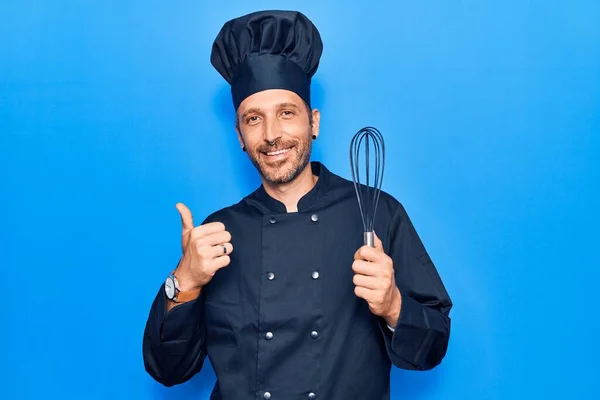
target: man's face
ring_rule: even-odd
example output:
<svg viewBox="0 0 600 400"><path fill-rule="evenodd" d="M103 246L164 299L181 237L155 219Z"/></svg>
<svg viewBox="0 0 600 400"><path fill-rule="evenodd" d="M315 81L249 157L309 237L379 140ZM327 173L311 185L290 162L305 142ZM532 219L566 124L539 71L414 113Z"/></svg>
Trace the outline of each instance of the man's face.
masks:
<svg viewBox="0 0 600 400"><path fill-rule="evenodd" d="M282 184L294 180L304 169L310 161L312 146L312 135L318 135L320 114L317 110L312 110L313 127L309 123L310 116L306 104L297 94L286 90L275 89L258 92L245 99L240 105L237 112L238 134L241 145L245 147L250 159L264 179L274 184Z"/></svg>

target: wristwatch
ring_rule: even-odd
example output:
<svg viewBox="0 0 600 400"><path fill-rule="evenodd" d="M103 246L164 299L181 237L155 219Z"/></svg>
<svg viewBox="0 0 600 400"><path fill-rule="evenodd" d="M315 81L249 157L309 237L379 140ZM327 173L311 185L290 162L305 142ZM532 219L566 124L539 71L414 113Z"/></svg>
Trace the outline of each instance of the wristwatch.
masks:
<svg viewBox="0 0 600 400"><path fill-rule="evenodd" d="M172 271L166 279L164 287L165 294L168 299L176 303L184 303L193 300L199 296L200 289L193 290L187 291L181 291L178 281L176 277Z"/></svg>

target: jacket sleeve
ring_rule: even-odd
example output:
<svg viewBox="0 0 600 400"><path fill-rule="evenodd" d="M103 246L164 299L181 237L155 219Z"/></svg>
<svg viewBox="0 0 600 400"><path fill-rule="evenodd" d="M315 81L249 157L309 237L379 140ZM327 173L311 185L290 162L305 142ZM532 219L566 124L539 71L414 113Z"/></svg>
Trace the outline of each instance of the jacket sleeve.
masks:
<svg viewBox="0 0 600 400"><path fill-rule="evenodd" d="M386 253L392 258L394 265L395 280L401 295L401 311L393 333L382 318L380 325L389 357L394 365L399 368L413 370L429 370L440 364L446 353L450 334L450 321L449 312L453 305L434 265L424 247L403 206L399 203L387 231L387 249Z"/></svg>
<svg viewBox="0 0 600 400"><path fill-rule="evenodd" d="M188 380L201 370L206 356L204 309L204 292L195 300L177 306L166 312L167 302L163 283L151 307L143 336L143 358L146 371L157 381L166 386L171 386L182 383Z"/></svg>

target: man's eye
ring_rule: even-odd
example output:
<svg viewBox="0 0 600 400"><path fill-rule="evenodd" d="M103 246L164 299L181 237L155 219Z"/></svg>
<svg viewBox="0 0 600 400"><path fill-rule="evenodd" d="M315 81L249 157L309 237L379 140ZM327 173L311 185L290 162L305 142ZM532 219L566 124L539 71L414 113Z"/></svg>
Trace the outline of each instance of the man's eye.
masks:
<svg viewBox="0 0 600 400"><path fill-rule="evenodd" d="M259 117L257 116L252 116L248 118L247 117L246 123L253 123L257 122Z"/></svg>
<svg viewBox="0 0 600 400"><path fill-rule="evenodd" d="M282 110L282 115L288 117L288 116L292 116L293 114L293 112L288 110L284 110L283 112Z"/></svg>

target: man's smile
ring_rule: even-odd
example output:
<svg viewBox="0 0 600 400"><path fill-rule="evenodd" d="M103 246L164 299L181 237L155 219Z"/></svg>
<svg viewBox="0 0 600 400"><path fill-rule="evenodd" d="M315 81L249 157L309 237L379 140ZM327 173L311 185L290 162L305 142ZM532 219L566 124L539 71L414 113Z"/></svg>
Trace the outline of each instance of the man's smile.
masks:
<svg viewBox="0 0 600 400"><path fill-rule="evenodd" d="M291 147L289 148L287 148L275 151L274 151L263 153L269 156L276 156L278 155L287 153L290 149L291 151Z"/></svg>

